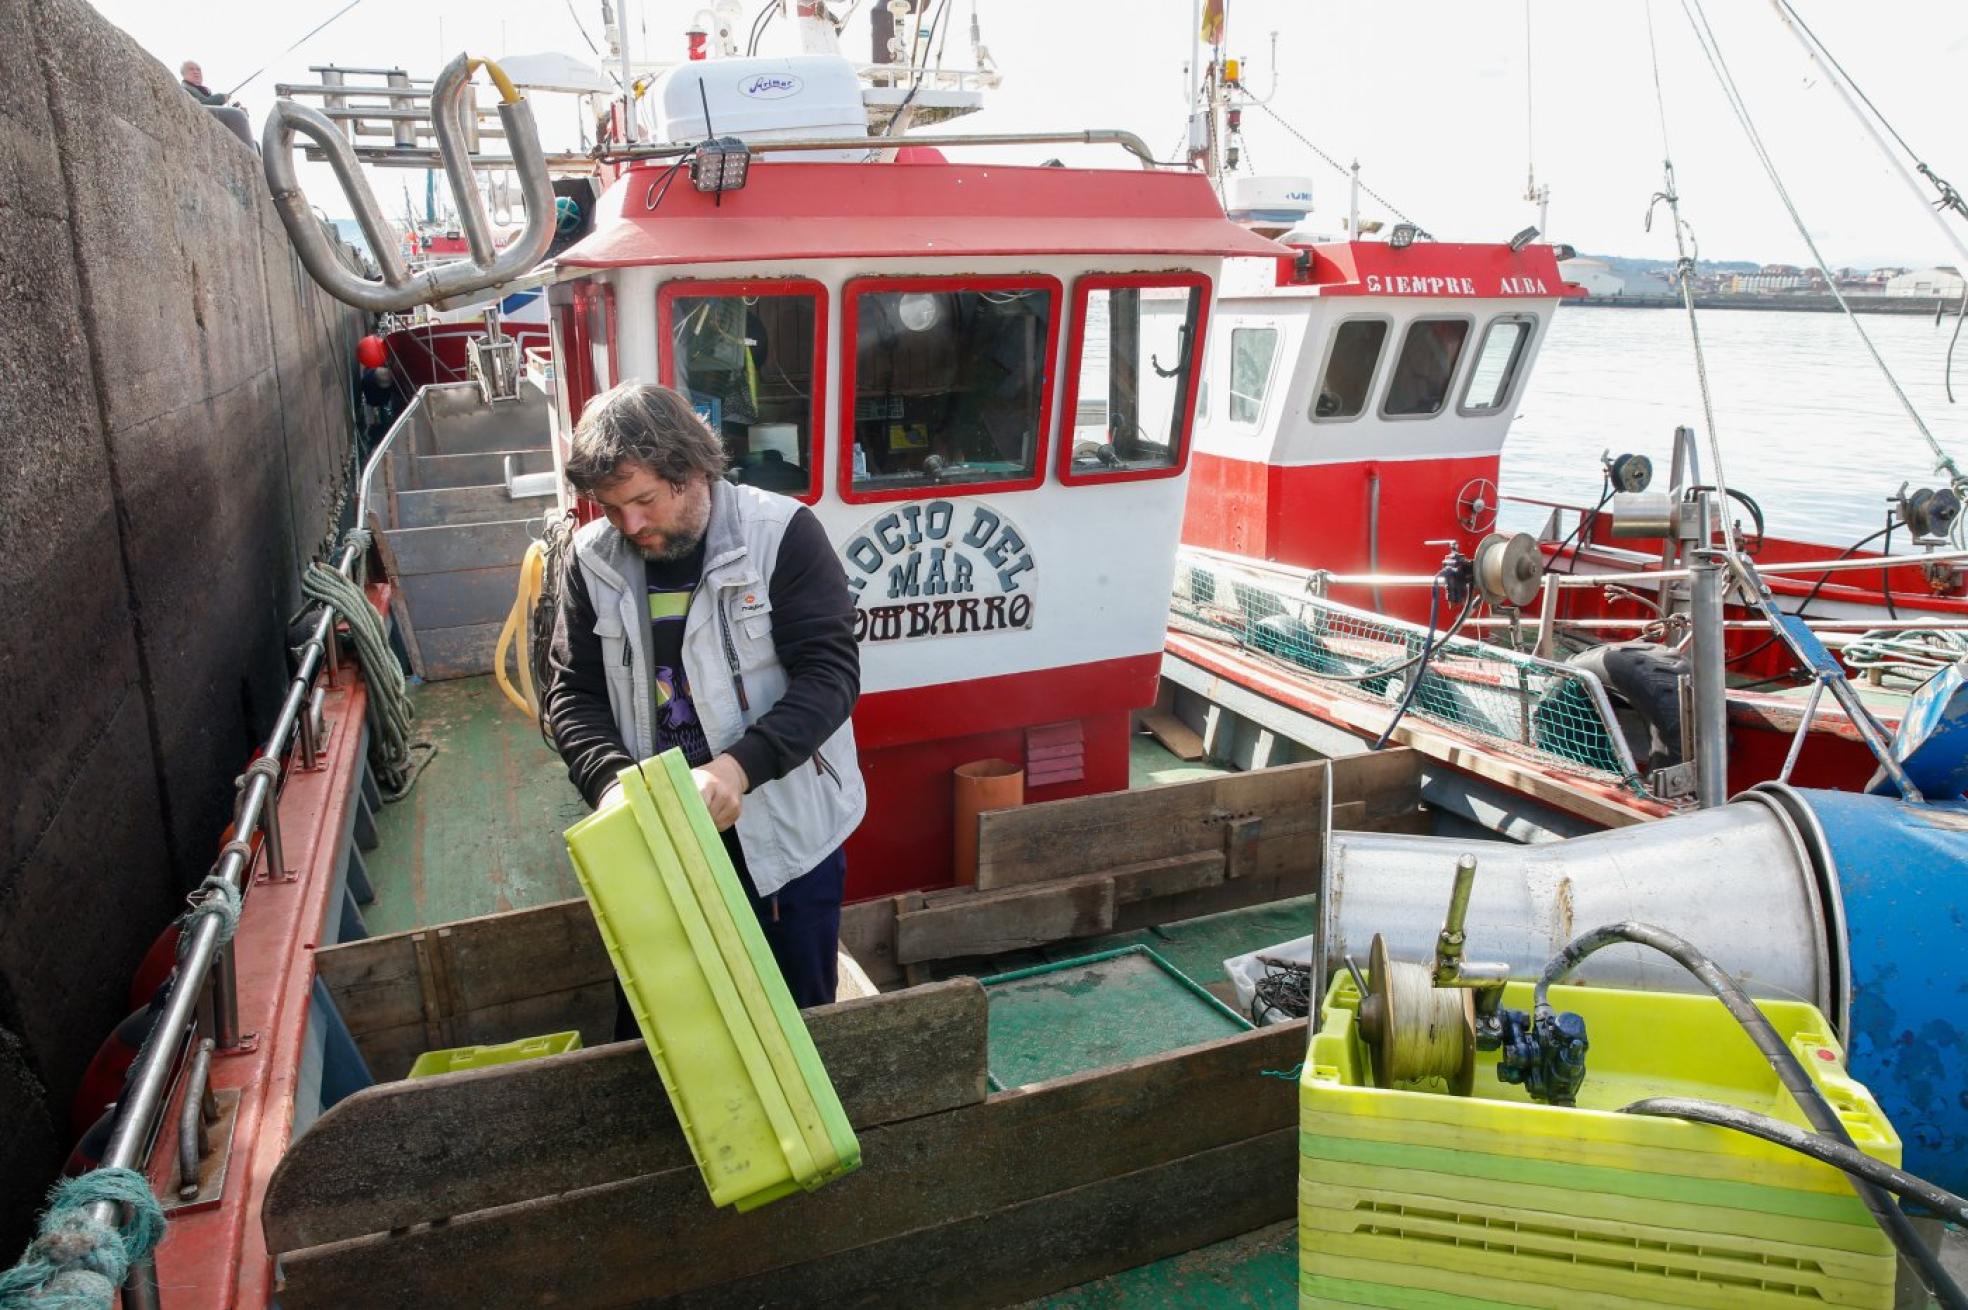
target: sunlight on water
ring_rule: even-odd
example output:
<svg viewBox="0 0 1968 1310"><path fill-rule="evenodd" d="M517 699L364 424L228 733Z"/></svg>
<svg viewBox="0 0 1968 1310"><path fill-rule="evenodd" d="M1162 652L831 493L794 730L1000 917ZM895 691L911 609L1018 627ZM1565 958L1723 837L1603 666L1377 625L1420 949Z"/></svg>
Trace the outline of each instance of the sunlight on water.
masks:
<svg viewBox="0 0 1968 1310"><path fill-rule="evenodd" d="M1761 502L1774 533L1843 547L1884 524L1886 498L1908 479L1916 486L1938 484L1926 446L1843 314L1715 309L1699 316L1729 484ZM1666 490L1672 430L1678 423L1695 427L1709 471L1699 392L1685 312L1659 309L1562 308L1556 314L1503 452L1502 489L1507 493L1591 504L1599 498L1601 451L1634 451L1655 460L1655 490ZM1968 466L1968 330L1956 353L1955 393L1964 403L1950 406L1943 391L1943 367L1954 319L1936 325L1931 317L1870 315L1861 320L1942 446ZM1536 531L1544 513L1524 507L1506 508L1502 528Z"/></svg>

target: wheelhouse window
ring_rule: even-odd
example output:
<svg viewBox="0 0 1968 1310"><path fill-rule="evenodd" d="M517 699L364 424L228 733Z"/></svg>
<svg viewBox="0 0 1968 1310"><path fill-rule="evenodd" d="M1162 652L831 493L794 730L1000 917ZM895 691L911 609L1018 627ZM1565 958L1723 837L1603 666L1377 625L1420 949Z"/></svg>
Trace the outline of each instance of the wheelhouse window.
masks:
<svg viewBox="0 0 1968 1310"><path fill-rule="evenodd" d="M577 311L583 315L595 394L613 387L617 381L616 356L613 332L614 291L612 286L590 286L583 297L577 289Z"/></svg>
<svg viewBox="0 0 1968 1310"><path fill-rule="evenodd" d="M1462 401L1461 412L1468 414L1494 413L1504 408L1514 389L1535 325L1535 319L1521 315L1494 319L1485 330Z"/></svg>
<svg viewBox="0 0 1968 1310"><path fill-rule="evenodd" d="M1073 343L1069 356L1060 475L1065 481L1165 475L1181 468L1194 413L1208 286L1200 275L1155 275L1088 275L1076 283Z"/></svg>
<svg viewBox="0 0 1968 1310"><path fill-rule="evenodd" d="M1050 365L1055 348L1061 292L1054 278L866 278L847 284L842 328L853 349L845 367L842 425L848 443L841 485L849 501L913 496L928 487L969 490L1026 488L1042 482L1042 437L1050 406Z"/></svg>
<svg viewBox="0 0 1968 1310"><path fill-rule="evenodd" d="M1427 417L1439 413L1444 407L1470 327L1469 320L1462 318L1427 318L1414 320L1407 328L1381 410L1385 417Z"/></svg>
<svg viewBox="0 0 1968 1310"><path fill-rule="evenodd" d="M1365 409L1390 327L1385 319L1352 319L1340 323L1334 334L1324 370L1313 400L1311 415L1315 420L1343 420L1355 418Z"/></svg>
<svg viewBox="0 0 1968 1310"><path fill-rule="evenodd" d="M820 482L814 457L822 421L822 387L815 384L825 371L824 292L818 283L804 282L683 282L668 283L659 294L659 317L668 383L680 391L724 442L731 481L810 500L817 499Z"/></svg>
<svg viewBox="0 0 1968 1310"><path fill-rule="evenodd" d="M1275 328L1238 327L1231 330L1230 341L1229 418L1231 422L1251 424L1258 422L1277 353L1278 333Z"/></svg>

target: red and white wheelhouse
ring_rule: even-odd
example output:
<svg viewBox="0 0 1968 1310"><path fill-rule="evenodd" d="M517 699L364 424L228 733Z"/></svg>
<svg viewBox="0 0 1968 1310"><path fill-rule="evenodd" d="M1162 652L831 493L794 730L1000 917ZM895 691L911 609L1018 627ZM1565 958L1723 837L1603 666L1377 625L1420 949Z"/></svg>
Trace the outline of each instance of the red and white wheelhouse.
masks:
<svg viewBox="0 0 1968 1310"><path fill-rule="evenodd" d="M1154 701L1190 465L1191 426L1216 279L1226 256L1274 261L1281 248L1228 222L1204 178L1193 174L952 165L761 162L740 191L701 193L660 165L633 168L602 197L596 232L562 257L551 318L558 364L557 448L589 397L623 379L676 385L725 439L735 478L794 496L814 509L838 548L856 599L864 694L854 717L872 804L850 848L850 898L947 882L954 835L950 770L972 759L1004 757L1026 768L1028 798L1049 799L1126 787L1130 713Z"/></svg>
<svg viewBox="0 0 1968 1310"><path fill-rule="evenodd" d="M1240 555L1340 573L1430 573L1438 566L1446 539L1469 551L1494 522L1501 448L1564 284L1549 246L1341 243L1300 246L1294 259L1233 261L1226 266L1199 416L1184 542ZM1338 587L1334 598L1412 619L1425 617L1426 594Z"/></svg>

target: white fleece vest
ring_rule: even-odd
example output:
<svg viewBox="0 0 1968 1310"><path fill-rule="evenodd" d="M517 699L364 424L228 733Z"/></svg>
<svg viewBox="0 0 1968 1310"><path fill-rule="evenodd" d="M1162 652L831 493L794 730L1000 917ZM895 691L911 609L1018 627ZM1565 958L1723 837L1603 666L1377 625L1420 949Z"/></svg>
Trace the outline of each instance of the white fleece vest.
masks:
<svg viewBox="0 0 1968 1310"><path fill-rule="evenodd" d="M686 615L681 654L694 708L713 755L727 749L783 696L789 682L773 641L769 584L787 524L800 505L788 497L714 480L702 576ZM817 865L854 831L866 811L866 796L850 719L808 760L781 779L756 784L744 799L737 830L756 892L766 898ZM655 707L644 565L640 554L604 519L582 527L575 539L576 553L594 608L613 715L626 748L640 761L655 753ZM741 709L737 680L742 679L746 705Z"/></svg>

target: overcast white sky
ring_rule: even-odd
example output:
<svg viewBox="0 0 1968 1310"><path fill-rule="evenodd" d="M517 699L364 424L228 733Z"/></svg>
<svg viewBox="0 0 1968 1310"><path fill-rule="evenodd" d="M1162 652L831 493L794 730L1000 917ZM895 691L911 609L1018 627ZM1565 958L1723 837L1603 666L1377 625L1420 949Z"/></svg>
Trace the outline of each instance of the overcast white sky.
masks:
<svg viewBox="0 0 1968 1310"><path fill-rule="evenodd" d="M1553 188L1548 237L1601 253L1672 258L1673 240L1663 223L1646 233L1641 220L1660 179L1661 143L1648 50L1647 0L1530 0L1528 75L1525 0L1435 0L1337 5L1295 0L1229 0L1229 52L1247 59L1247 82L1260 94L1272 87L1271 32L1278 32L1274 112L1338 160L1360 159L1365 180L1440 239L1503 239L1536 217L1522 195L1531 150L1539 180ZM308 81L310 63L399 64L426 78L461 47L498 56L550 49L590 57L566 0L366 0L289 56L278 53L346 0L267 6L263 0L95 0L97 8L174 70L183 57L199 58L214 89L228 89L270 59L272 67L237 97L259 121L278 81ZM974 0L984 40L1006 77L985 111L948 129L1124 127L1165 151L1181 140L1193 0ZM1711 24L1796 201L1833 266L1963 262L1878 155L1766 0L1705 0ZM1792 0L1902 135L1945 176L1968 189L1968 145L1958 91L1968 73L1968 4L1958 0ZM1705 258L1805 263L1808 256L1728 110L1677 0L1652 0L1670 137L1685 207ZM1346 206L1346 182L1261 111L1245 118L1248 155L1261 171L1311 176L1319 212L1334 227ZM636 56L676 58L694 3L630 3ZM951 0L948 64L967 66L971 0ZM1112 152L1005 151L1004 158L1115 162ZM868 48L866 0L843 41L858 60ZM349 211L315 169L310 194L331 214ZM600 42L599 0L573 0L572 9ZM387 210L399 207L401 182L421 176L393 174L378 184ZM568 139L571 110L543 123L551 141ZM1526 87L1536 103L1527 138Z"/></svg>

